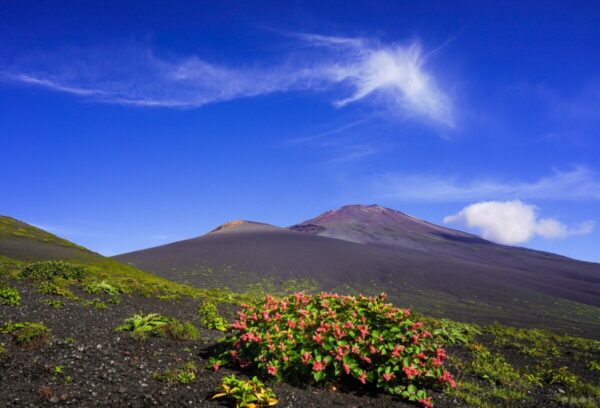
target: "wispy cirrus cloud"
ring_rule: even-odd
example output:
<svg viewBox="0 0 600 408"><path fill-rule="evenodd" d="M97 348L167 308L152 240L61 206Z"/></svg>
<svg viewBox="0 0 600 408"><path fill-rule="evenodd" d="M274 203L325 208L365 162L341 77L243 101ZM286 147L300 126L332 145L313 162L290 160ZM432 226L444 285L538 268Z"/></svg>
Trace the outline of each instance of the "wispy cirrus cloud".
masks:
<svg viewBox="0 0 600 408"><path fill-rule="evenodd" d="M442 88L427 66L427 59L420 44L416 42L407 44L387 43L361 38L332 37L313 34L292 34L292 38L297 46L277 61L225 65L212 62L195 55L171 58L161 57L146 47L128 45L123 47L72 49L45 53L31 54L10 63L1 63L0 78L5 81L41 87L71 94L101 102L147 107L196 108L207 104L280 92L302 91L331 92L330 100L337 107L368 101L375 109L383 109L398 114L445 126L455 126L455 115L451 98Z"/></svg>
<svg viewBox="0 0 600 408"><path fill-rule="evenodd" d="M584 166L579 166L567 171L556 171L552 174L533 181L513 180L503 181L492 179L475 179L467 181L448 176L439 176L416 174L390 173L374 177L369 183L374 194L384 199L408 201L433 202L463 202L506 199L525 199L574 200L600 200L600 178L595 172Z"/></svg>

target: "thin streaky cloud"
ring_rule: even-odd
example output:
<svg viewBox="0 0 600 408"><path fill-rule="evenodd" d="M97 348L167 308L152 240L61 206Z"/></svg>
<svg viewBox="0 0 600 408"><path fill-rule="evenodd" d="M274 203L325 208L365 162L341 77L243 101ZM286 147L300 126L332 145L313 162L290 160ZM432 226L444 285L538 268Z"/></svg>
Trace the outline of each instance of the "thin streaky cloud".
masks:
<svg viewBox="0 0 600 408"><path fill-rule="evenodd" d="M383 43L362 38L333 37L314 34L295 34L296 50L280 56L280 62L257 62L253 64L227 66L210 62L195 55L168 59L160 57L147 48L133 45L108 49L71 49L67 52L58 51L27 55L10 63L0 63L0 78L5 81L40 87L102 102L143 107L197 108L207 104L276 93L298 91L327 92L332 104L339 108L361 102L369 105L373 111L385 111L387 115L415 119L431 124L455 127L453 102L427 67L422 46L416 42L407 44Z"/></svg>
<svg viewBox="0 0 600 408"><path fill-rule="evenodd" d="M284 142L285 145L297 145L309 143L314 142L333 135L339 134L346 131L368 122L372 118L364 118L359 120L358 120L347 123L336 128L309 136L294 138L289 139Z"/></svg>
<svg viewBox="0 0 600 408"><path fill-rule="evenodd" d="M467 181L461 181L456 178L418 174L389 173L372 178L368 182L375 195L384 199L421 202L468 202L490 200L513 199L541 199L571 201L600 200L600 178L595 172L584 166L580 166L568 171L556 171L552 174L534 181L502 181L491 179L483 179Z"/></svg>

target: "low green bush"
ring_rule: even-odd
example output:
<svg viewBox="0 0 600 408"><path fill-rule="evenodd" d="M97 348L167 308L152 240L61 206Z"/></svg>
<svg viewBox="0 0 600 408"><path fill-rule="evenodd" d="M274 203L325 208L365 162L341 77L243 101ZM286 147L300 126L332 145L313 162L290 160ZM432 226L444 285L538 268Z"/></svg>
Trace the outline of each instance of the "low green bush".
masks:
<svg viewBox="0 0 600 408"><path fill-rule="evenodd" d="M473 344L472 349L473 360L467 369L472 373L494 385L511 385L516 384L520 379L520 373L508 363L502 355L490 352L483 344Z"/></svg>
<svg viewBox="0 0 600 408"><path fill-rule="evenodd" d="M0 303L5 305L12 306L18 306L21 301L21 297L18 290L15 288L3 285L4 284L0 283Z"/></svg>
<svg viewBox="0 0 600 408"><path fill-rule="evenodd" d="M71 290L52 281L42 281L36 285L36 289L39 294L51 295L63 297L72 300L79 300L79 297L74 294Z"/></svg>
<svg viewBox="0 0 600 408"><path fill-rule="evenodd" d="M115 330L131 332L132 337L138 340L145 340L149 335L161 337L169 337L178 340L197 340L199 337L199 331L191 322L181 322L176 319L155 313L148 314L136 314L125 320L123 324L117 327Z"/></svg>
<svg viewBox="0 0 600 408"><path fill-rule="evenodd" d="M99 294L103 293L108 295L110 298L110 302L116 304L120 303L120 294L123 293L123 290L117 286L112 284L105 280L99 281L93 281L89 283L84 287L84 292L92 294Z"/></svg>
<svg viewBox="0 0 600 408"><path fill-rule="evenodd" d="M242 305L243 309L238 312L238 320L231 325L234 332L221 343L226 351L209 361L215 370L224 364L232 364L257 369L260 373L295 383L345 381L370 385L390 394L399 396L410 401L419 402L425 407L431 406L431 399L428 395L427 388L446 385L452 387L456 386L453 377L443 366L447 356L441 345L443 340L435 335L421 322L412 319L409 311L386 303L384 294L374 297L358 297L324 293L314 296L298 293L278 300L270 296L255 306Z"/></svg>
<svg viewBox="0 0 600 408"><path fill-rule="evenodd" d="M211 302L203 302L199 308L200 321L201 325L207 328L222 331L226 331L228 326L227 322L224 318L219 315L217 308L215 304Z"/></svg>
<svg viewBox="0 0 600 408"><path fill-rule="evenodd" d="M51 337L51 332L44 324L36 322L20 322L16 323L8 322L1 327L0 332L11 335L16 343L18 345L27 348L35 348L43 346L47 344Z"/></svg>
<svg viewBox="0 0 600 408"><path fill-rule="evenodd" d="M60 301L62 300L54 299L45 299L41 302L55 309L59 309L64 307L64 302Z"/></svg>
<svg viewBox="0 0 600 408"><path fill-rule="evenodd" d="M236 407L245 408L251 408L266 407L276 405L278 401L274 392L263 384L256 376L249 380L239 379L234 375L223 377L222 383L216 393L211 399L227 398L234 402Z"/></svg>
<svg viewBox="0 0 600 408"><path fill-rule="evenodd" d="M31 279L35 281L47 281L52 280L57 277L69 280L81 280L85 275L85 271L84 266L63 261L56 261L47 261L31 263L26 265L21 269L20 274L21 277Z"/></svg>
<svg viewBox="0 0 600 408"><path fill-rule="evenodd" d="M168 369L162 372L153 373L153 379L171 384L180 384L185 385L195 381L197 372L196 364L192 361L191 361L184 364L179 367L173 368Z"/></svg>

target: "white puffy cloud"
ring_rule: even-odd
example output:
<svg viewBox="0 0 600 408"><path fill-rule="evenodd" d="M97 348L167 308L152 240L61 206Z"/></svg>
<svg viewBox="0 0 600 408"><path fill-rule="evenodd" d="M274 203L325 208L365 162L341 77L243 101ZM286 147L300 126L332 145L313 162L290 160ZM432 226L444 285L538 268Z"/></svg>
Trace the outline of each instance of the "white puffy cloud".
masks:
<svg viewBox="0 0 600 408"><path fill-rule="evenodd" d="M330 91L341 96L332 102L339 107L360 101L377 102L377 108L447 126L454 126L454 117L451 100L440 88L432 74L425 67L426 59L419 44L415 42L405 45L392 43L386 44L361 38L334 37L311 34L292 34L296 47L280 57L277 61L257 61L252 63L224 65L205 60L196 55L162 58L147 48L131 44L119 47L58 50L50 53L33 54L14 59L9 63L0 62L0 79L72 94L102 102L140 106L195 108L207 104L247 97L299 90Z"/></svg>
<svg viewBox="0 0 600 408"><path fill-rule="evenodd" d="M458 213L444 218L444 223L455 223L462 224L470 228L479 229L484 238L501 244L512 245L527 242L535 236L539 236L546 239L564 238L569 236L590 234L594 227L593 221L586 221L571 229L554 218L539 218L537 207L518 200L512 201L491 201L475 203L464 208Z"/></svg>

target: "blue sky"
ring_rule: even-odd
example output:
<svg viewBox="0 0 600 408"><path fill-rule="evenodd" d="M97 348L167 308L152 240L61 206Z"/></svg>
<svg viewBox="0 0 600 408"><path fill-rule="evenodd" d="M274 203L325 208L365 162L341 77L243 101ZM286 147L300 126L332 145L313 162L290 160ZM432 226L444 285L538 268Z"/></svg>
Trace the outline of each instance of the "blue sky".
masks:
<svg viewBox="0 0 600 408"><path fill-rule="evenodd" d="M555 252L580 259L600 262L600 9L592 2L398 2L176 2L125 2L107 7L105 2L52 2L4 1L0 6L0 132L2 150L0 213L33 223L104 254L114 254L199 235L230 219L249 219L287 226L348 203L382 204L433 222L475 232L495 241Z"/></svg>

